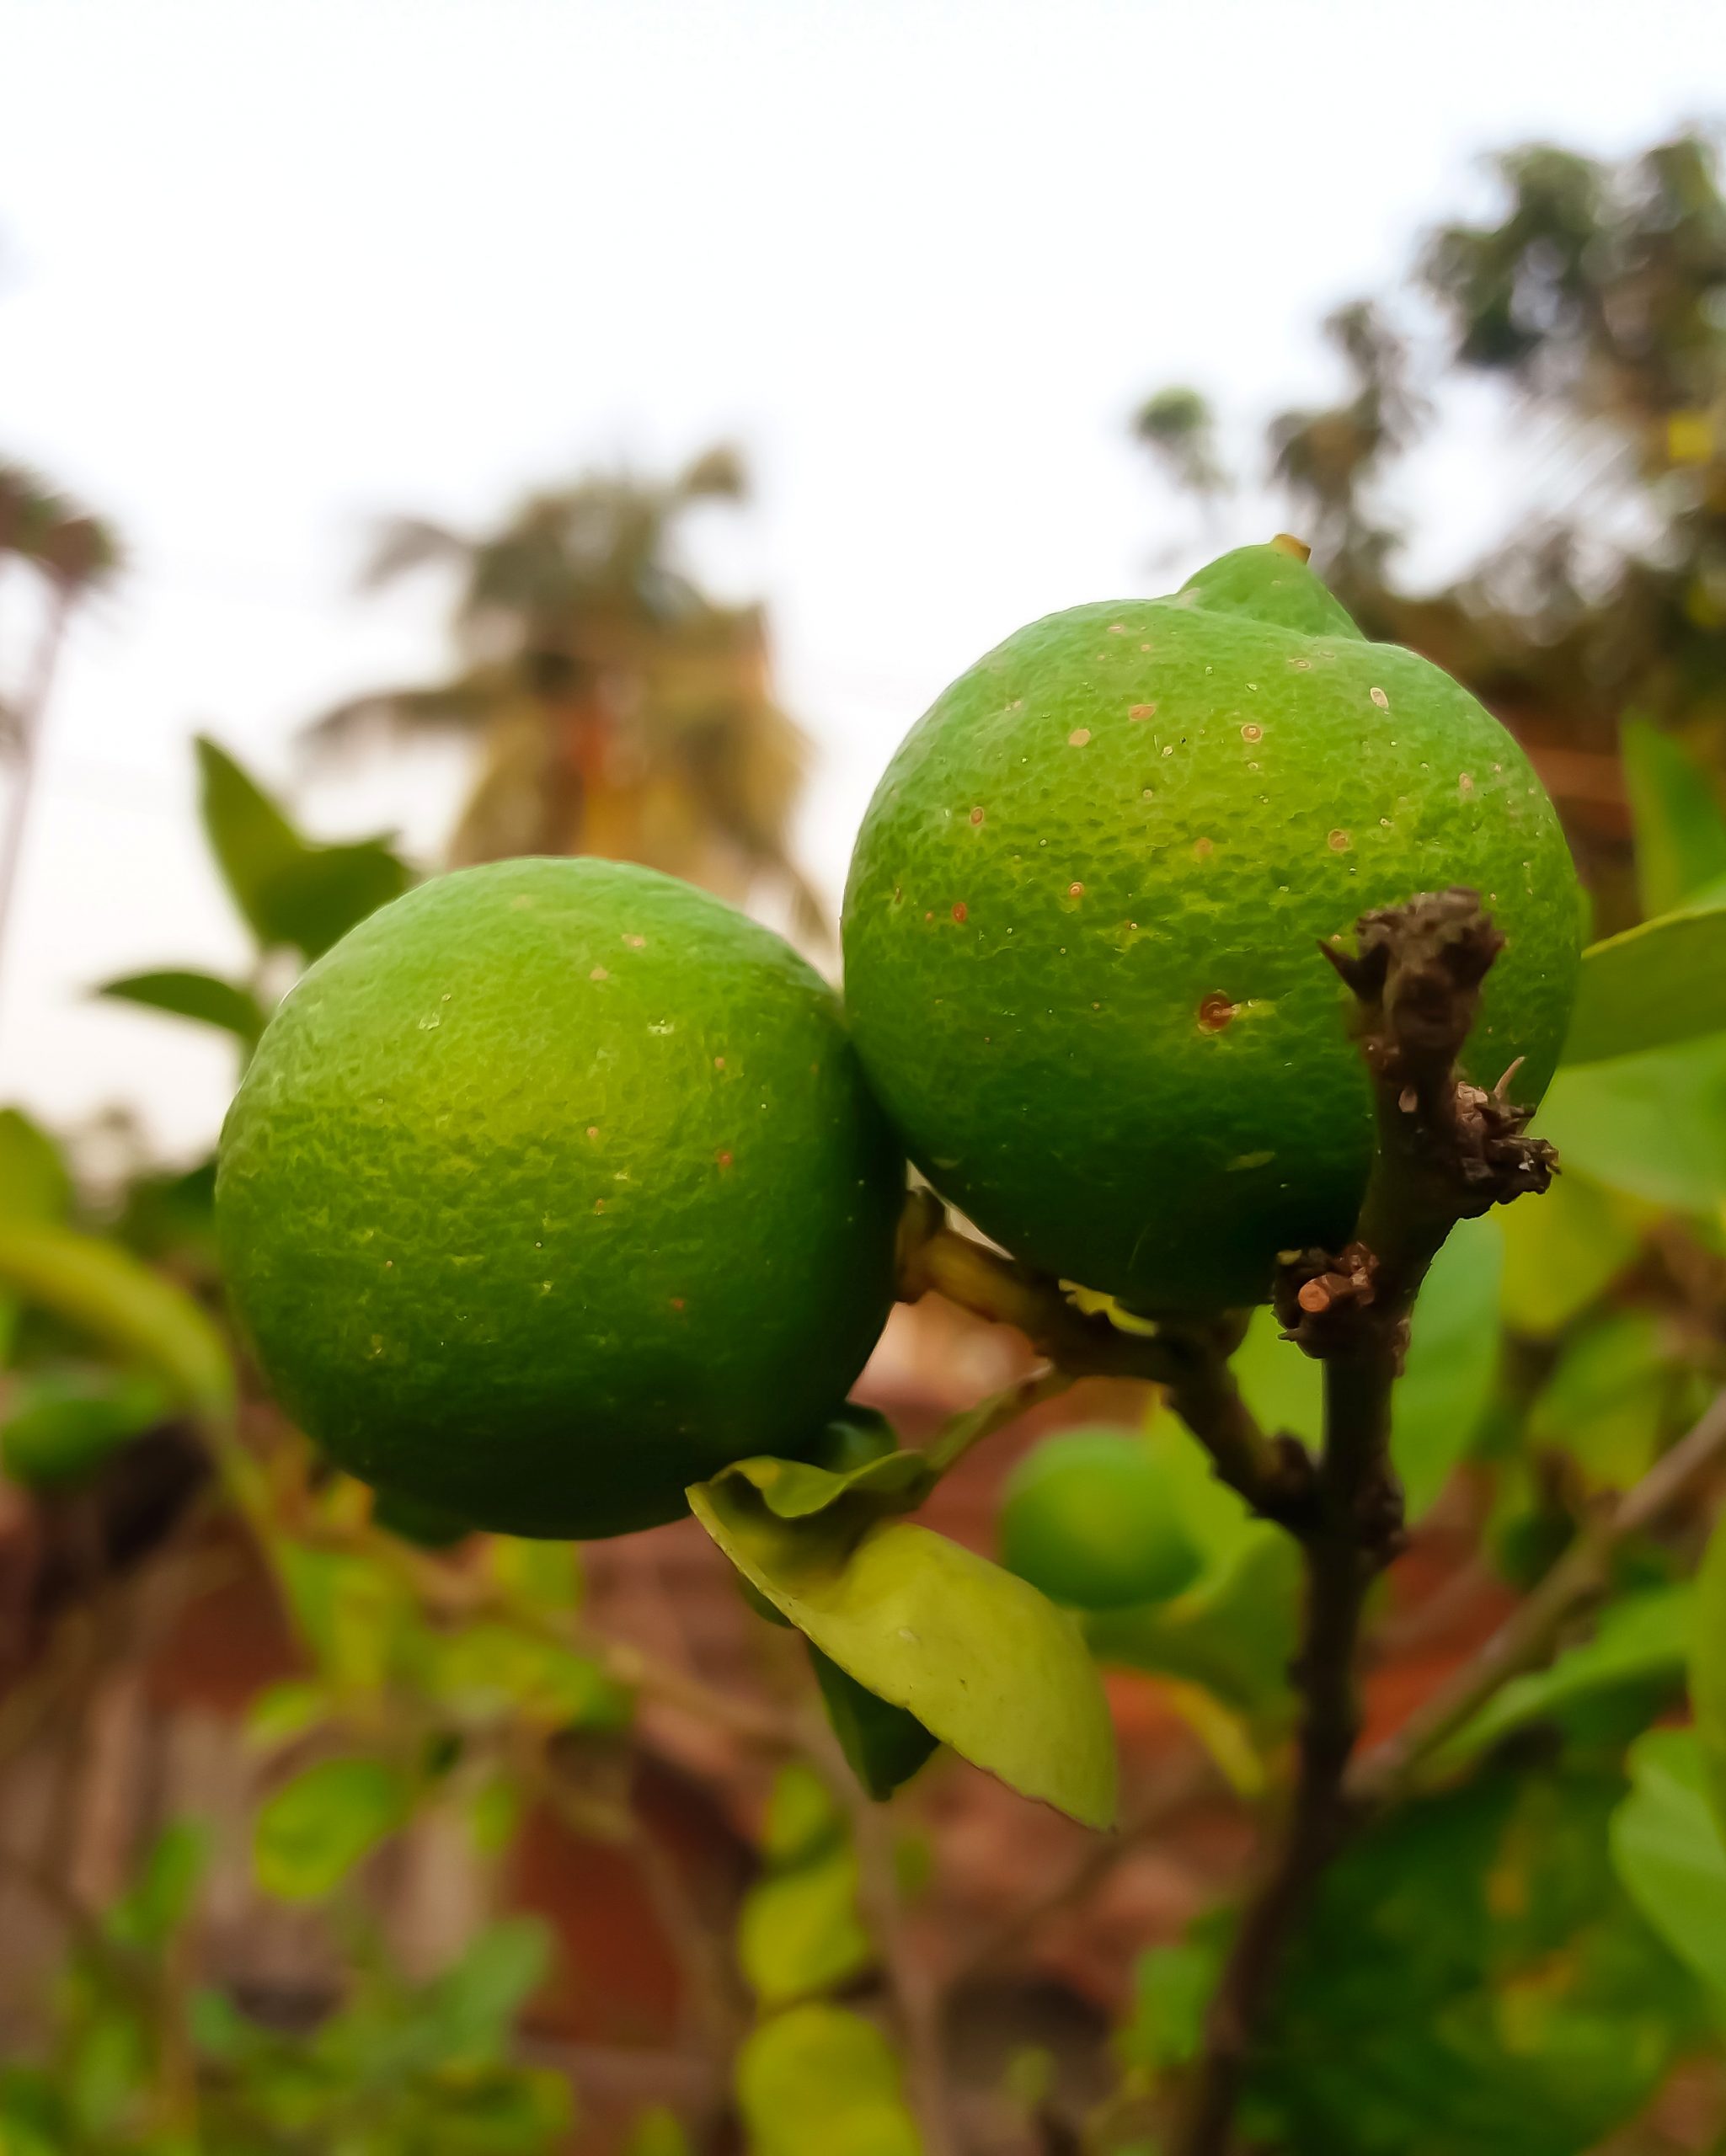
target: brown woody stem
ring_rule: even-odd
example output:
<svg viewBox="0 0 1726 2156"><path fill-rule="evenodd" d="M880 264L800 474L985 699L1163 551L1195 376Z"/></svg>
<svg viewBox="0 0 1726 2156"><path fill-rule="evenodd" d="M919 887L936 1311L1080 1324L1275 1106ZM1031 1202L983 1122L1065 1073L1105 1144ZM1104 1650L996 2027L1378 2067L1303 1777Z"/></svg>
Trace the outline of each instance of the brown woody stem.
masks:
<svg viewBox="0 0 1726 2156"><path fill-rule="evenodd" d="M1312 1502L1286 1523L1301 1539L1306 1560L1307 1607L1296 1678L1301 1700L1294 1786L1223 1972L1174 2143L1177 2156L1226 2156L1237 2102L1289 1941L1321 1876L1355 1824L1347 1776L1360 1729L1355 1667L1363 1610L1373 1581L1402 1545L1402 1503L1389 1454L1391 1402L1414 1297L1433 1257L1454 1223L1527 1189L1543 1189L1552 1171L1549 1149L1521 1135L1526 1117L1458 1077L1456 1061L1477 1012L1480 986L1503 942L1472 893L1455 889L1362 916L1354 955L1321 947L1356 998L1360 1047L1373 1081L1377 1145L1355 1240L1339 1254L1309 1250L1285 1259L1276 1285L1276 1305L1290 1337L1325 1363L1325 1437Z"/></svg>

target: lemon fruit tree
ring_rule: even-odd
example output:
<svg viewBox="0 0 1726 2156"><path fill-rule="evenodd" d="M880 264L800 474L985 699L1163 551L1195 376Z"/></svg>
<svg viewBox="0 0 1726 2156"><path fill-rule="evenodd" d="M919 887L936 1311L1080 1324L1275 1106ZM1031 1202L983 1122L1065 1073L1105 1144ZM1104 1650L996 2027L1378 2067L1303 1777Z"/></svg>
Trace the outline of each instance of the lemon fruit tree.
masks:
<svg viewBox="0 0 1726 2156"><path fill-rule="evenodd" d="M1373 1145L1368 1082L1345 1026L1346 990L1312 958L1314 941L1340 940L1364 910L1456 883L1473 888L1505 937L1463 1065L1488 1087L1520 1060L1515 1097L1537 1102L1562 1048L1579 962L1579 889L1557 815L1519 746L1461 685L1410 652L1366 643L1297 550L1274 543L1226 554L1170 598L1086 606L1029 624L959 677L909 735L883 776L857 843L843 912L848 1011L864 1065L920 1168L981 1228L1030 1264L1142 1307L1213 1308L1265 1300L1280 1250L1344 1239L1358 1212Z"/></svg>
<svg viewBox="0 0 1726 2156"><path fill-rule="evenodd" d="M217 1209L233 1302L262 1365L304 1428L355 1475L491 1528L526 1534L593 1537L646 1526L682 1511L684 1487L743 1454L802 1450L843 1398L877 1337L889 1305L903 1165L863 1081L831 990L778 937L701 892L652 871L592 859L523 859L440 878L371 916L307 974L271 1021L229 1113L221 1149Z"/></svg>

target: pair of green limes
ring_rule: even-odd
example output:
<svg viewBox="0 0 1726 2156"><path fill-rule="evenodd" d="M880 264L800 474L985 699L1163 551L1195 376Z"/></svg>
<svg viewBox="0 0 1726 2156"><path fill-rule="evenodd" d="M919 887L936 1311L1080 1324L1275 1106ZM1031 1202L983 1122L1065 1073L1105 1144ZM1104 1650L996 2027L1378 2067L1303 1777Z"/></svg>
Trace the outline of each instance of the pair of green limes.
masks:
<svg viewBox="0 0 1726 2156"><path fill-rule="evenodd" d="M1218 1309L1264 1299L1278 1250L1344 1239L1370 1164L1371 1109L1333 974L1313 953L1368 908L1457 883L1478 889L1508 938L1468 1050L1472 1075L1488 1084L1520 1057L1519 1096L1538 1097L1559 1052L1577 976L1579 915L1574 873L1552 807L1515 741L1459 685L1410 652L1365 642L1298 552L1276 543L1226 554L1170 598L1081 607L1031 624L961 675L906 738L883 778L857 842L845 904L846 1004L778 937L708 895L646 869L590 858L515 860L436 878L374 915L311 969L272 1020L227 1120L217 1192L235 1308L284 1404L343 1465L377 1485L514 1534L589 1537L649 1525L681 1510L685 1487L741 1455L803 1450L856 1380L889 1310L906 1156L981 1229L1029 1264L1141 1308Z"/></svg>

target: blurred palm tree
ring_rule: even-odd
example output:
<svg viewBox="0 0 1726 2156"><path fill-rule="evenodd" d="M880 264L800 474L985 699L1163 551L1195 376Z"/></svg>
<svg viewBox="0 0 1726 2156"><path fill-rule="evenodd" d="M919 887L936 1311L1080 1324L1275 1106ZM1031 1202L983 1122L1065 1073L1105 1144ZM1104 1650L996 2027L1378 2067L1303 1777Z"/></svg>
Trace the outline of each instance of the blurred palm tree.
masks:
<svg viewBox="0 0 1726 2156"><path fill-rule="evenodd" d="M371 590L426 565L453 567L462 580L452 623L457 664L446 680L367 693L329 712L311 728L313 748L340 749L380 728L414 736L454 732L477 743L479 769L447 849L457 865L526 853L595 853L640 862L688 878L738 901L762 881L785 893L799 931L820 940L830 934L820 903L789 855L788 824L808 766L808 740L772 696L764 611L717 603L677 563L678 527L696 503L743 499L746 476L735 452L713 449L667 483L604 474L525 499L495 531L468 534L419 519L396 520L382 529L362 580Z"/></svg>
<svg viewBox="0 0 1726 2156"><path fill-rule="evenodd" d="M0 461L0 569L14 562L31 569L45 586L45 607L24 685L17 696L0 699L0 746L13 770L3 838L0 838L0 953L3 948L39 764L42 728L67 628L76 606L110 576L120 564L119 546L110 529L54 490L35 473L21 466Z"/></svg>

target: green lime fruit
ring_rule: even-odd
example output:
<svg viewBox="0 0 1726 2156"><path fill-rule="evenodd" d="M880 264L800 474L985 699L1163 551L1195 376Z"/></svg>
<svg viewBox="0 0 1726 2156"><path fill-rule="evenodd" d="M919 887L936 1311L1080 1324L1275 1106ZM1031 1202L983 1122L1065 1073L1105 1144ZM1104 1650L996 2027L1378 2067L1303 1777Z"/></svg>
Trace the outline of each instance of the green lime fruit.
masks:
<svg viewBox="0 0 1726 2156"><path fill-rule="evenodd" d="M218 1229L238 1316L286 1406L345 1468L401 1498L442 1508L477 1526L525 1535L593 1538L660 1523L683 1510L683 1489L742 1454L793 1452L818 1440L878 1337L890 1305L904 1162L867 1088L831 990L781 939L704 893L648 869L590 858L515 860L438 878L369 917L308 971L271 1021L227 1118L216 1184Z"/></svg>
<svg viewBox="0 0 1726 2156"><path fill-rule="evenodd" d="M1167 1482L1145 1444L1132 1434L1103 1427L1066 1431L1043 1441L1021 1460L1005 1485L998 1524L1005 1566L1057 1602L1085 1610L1101 1610L1167 1600L1190 1584L1201 1569L1201 1557L1173 1513Z"/></svg>
<svg viewBox="0 0 1726 2156"><path fill-rule="evenodd" d="M1275 543L1227 553L1169 598L1082 606L1038 621L1009 638L948 689L897 750L868 810L852 862L843 922L847 1010L863 1064L916 1162L938 1190L1022 1261L1142 1309L1208 1310L1265 1300L1280 1250L1345 1241L1355 1220L1373 1147L1370 1088L1348 1025L1348 994L1313 947L1347 937L1360 912L1456 884L1475 889L1506 938L1464 1058L1469 1076L1489 1086L1520 1059L1514 1097L1537 1102L1560 1052L1579 974L1579 889L1557 815L1526 757L1501 725L1454 680L1408 650L1366 642L1300 553Z"/></svg>

